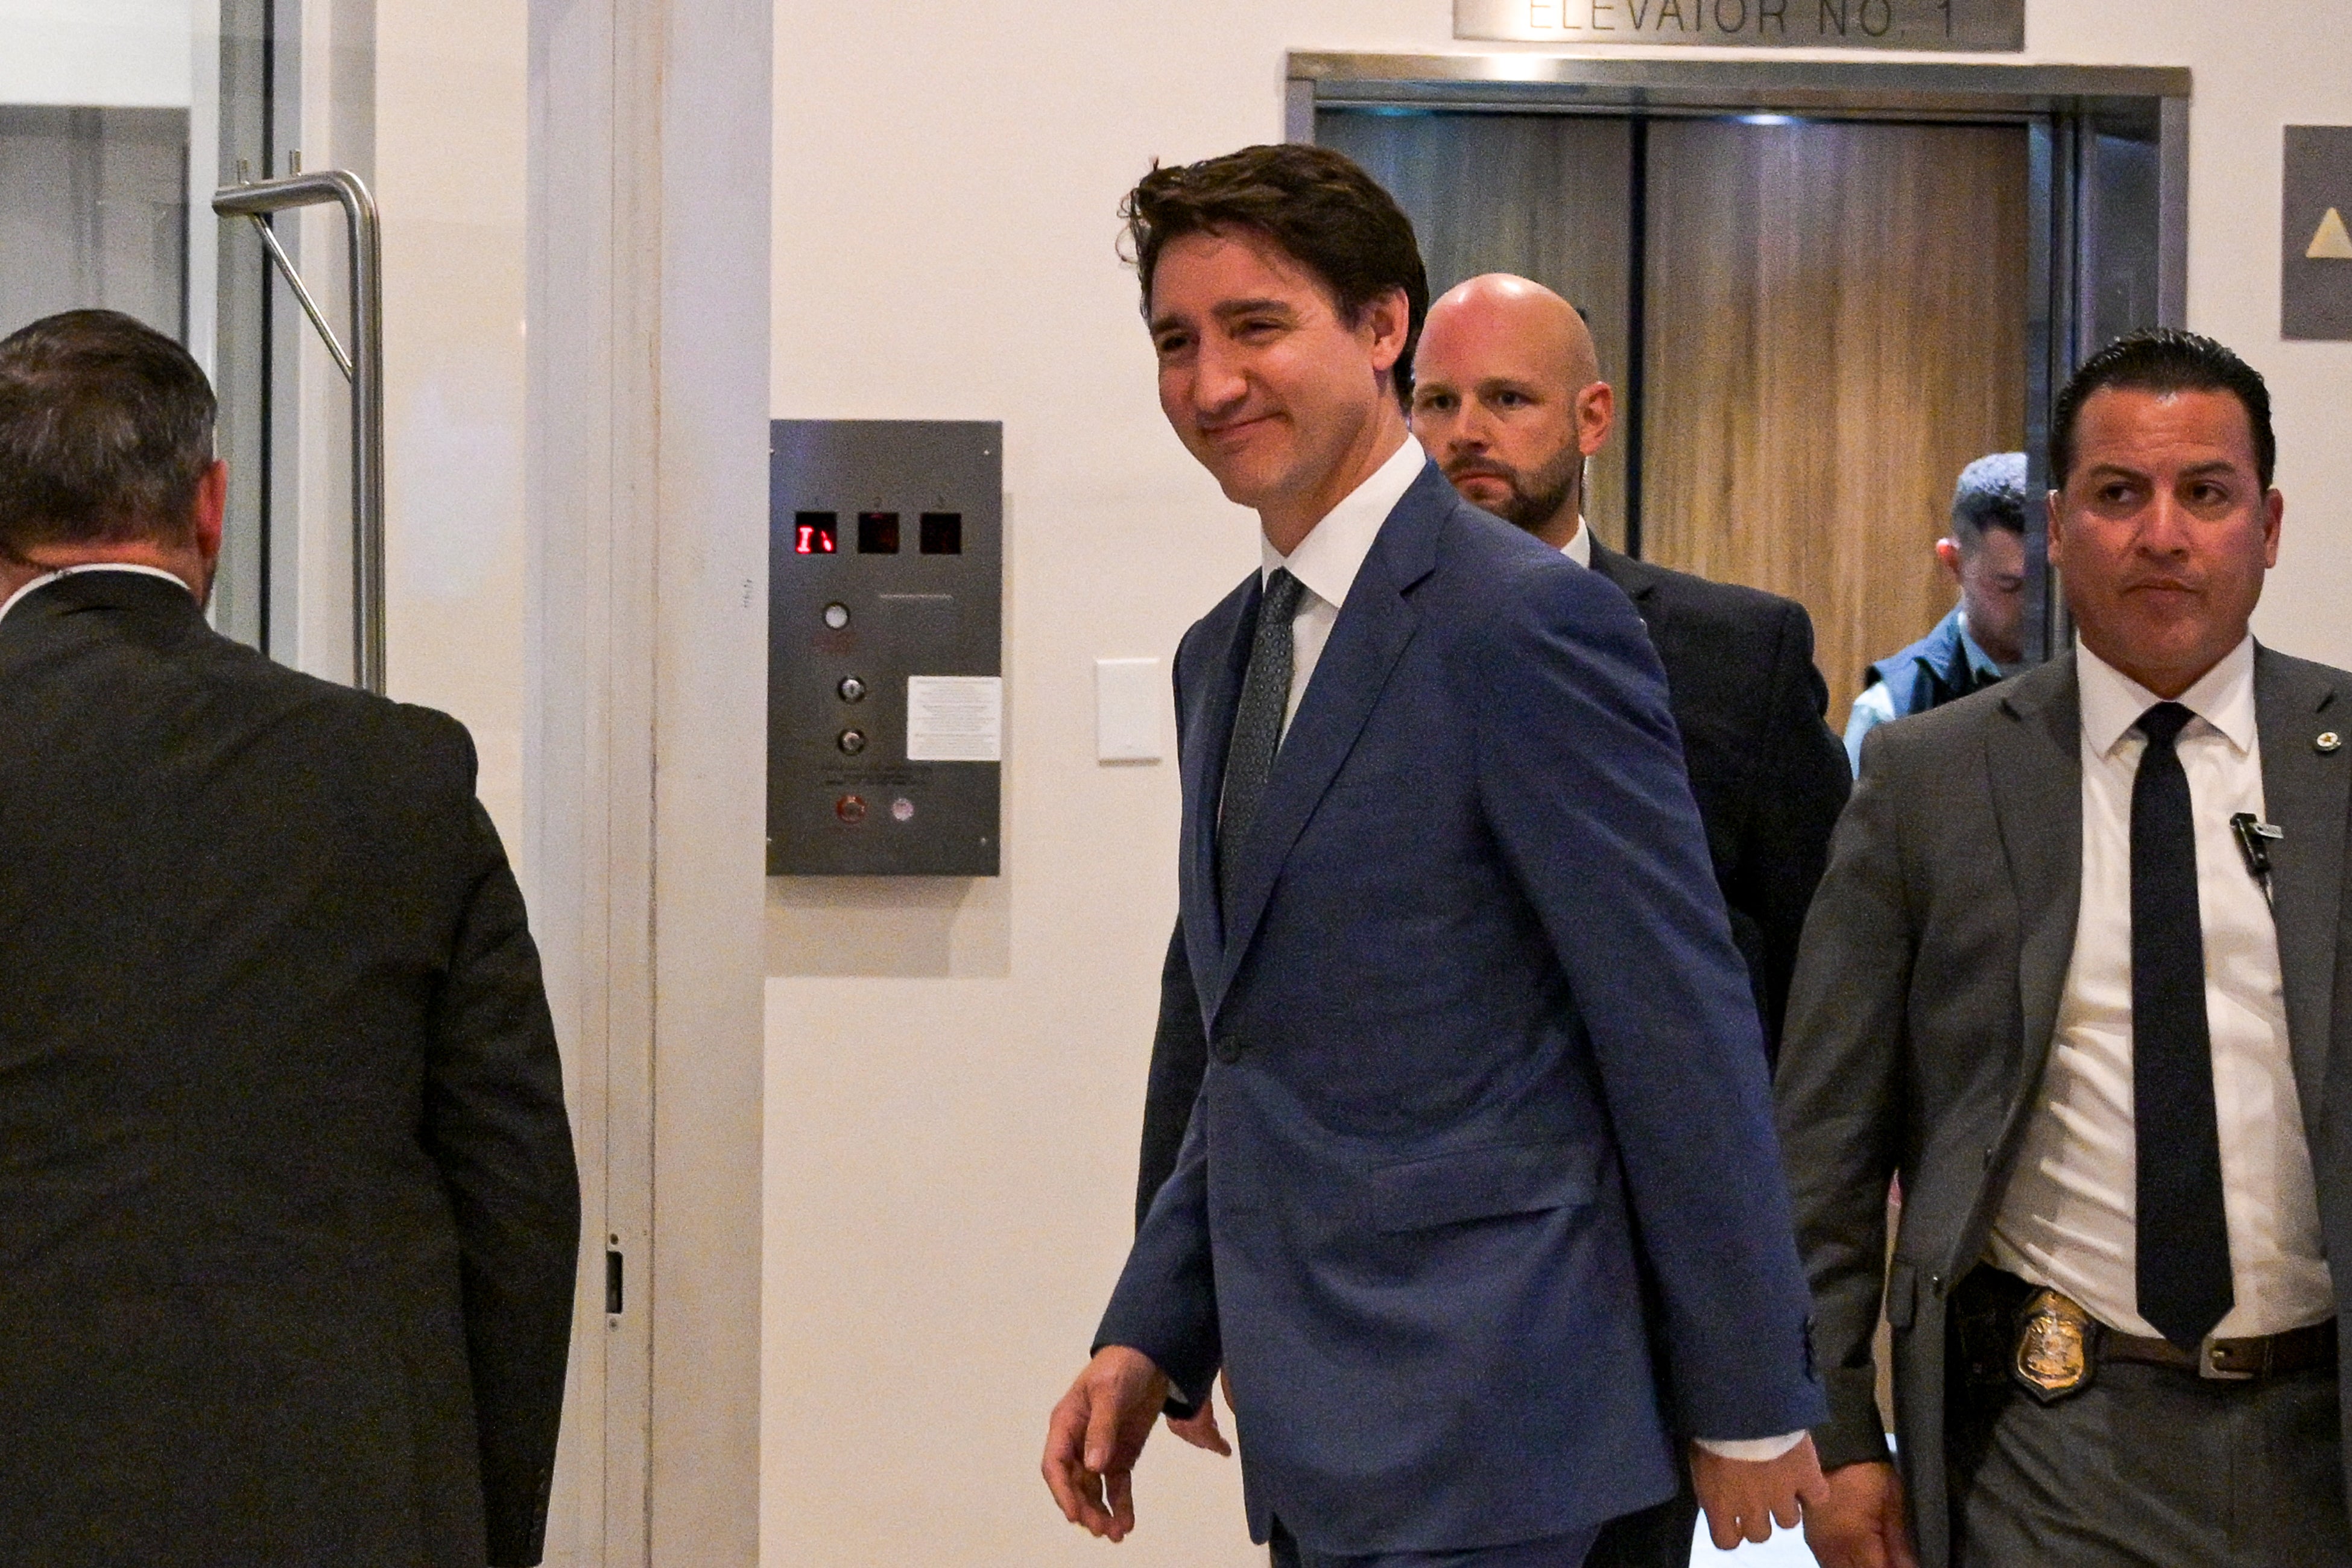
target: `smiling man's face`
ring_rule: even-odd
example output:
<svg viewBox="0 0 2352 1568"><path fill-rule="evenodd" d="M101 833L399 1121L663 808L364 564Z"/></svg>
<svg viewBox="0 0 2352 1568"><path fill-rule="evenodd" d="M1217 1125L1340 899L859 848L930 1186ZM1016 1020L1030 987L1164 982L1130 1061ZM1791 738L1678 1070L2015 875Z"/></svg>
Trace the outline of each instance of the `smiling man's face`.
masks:
<svg viewBox="0 0 2352 1568"><path fill-rule="evenodd" d="M1267 237L1237 232L1185 234L1169 242L1157 261L1149 319L1158 361L1160 404L1171 425L1192 454L1216 478L1228 499L1259 511L1277 549L1286 552L1386 454L1378 448L1382 433L1392 428L1391 447L1404 435L1390 379L1404 345L1409 313L1402 289L1367 306L1355 321L1347 321L1322 281Z"/></svg>
<svg viewBox="0 0 2352 1568"><path fill-rule="evenodd" d="M2077 417L2073 470L2051 498L2049 549L2085 647L2162 698L2177 697L2243 639L2268 568L2275 563L2283 510L2281 496L2260 482L2248 413L2234 395L2221 391L2153 392L2115 385L2086 399Z"/></svg>

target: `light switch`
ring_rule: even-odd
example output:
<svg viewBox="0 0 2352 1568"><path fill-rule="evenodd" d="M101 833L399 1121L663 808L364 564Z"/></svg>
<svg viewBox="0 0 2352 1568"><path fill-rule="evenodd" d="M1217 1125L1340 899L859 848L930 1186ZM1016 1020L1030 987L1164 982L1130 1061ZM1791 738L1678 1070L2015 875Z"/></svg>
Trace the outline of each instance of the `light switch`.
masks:
<svg viewBox="0 0 2352 1568"><path fill-rule="evenodd" d="M1097 754L1100 763L1161 761L1163 718L1173 701L1159 658L1099 658L1096 661L1097 687Z"/></svg>

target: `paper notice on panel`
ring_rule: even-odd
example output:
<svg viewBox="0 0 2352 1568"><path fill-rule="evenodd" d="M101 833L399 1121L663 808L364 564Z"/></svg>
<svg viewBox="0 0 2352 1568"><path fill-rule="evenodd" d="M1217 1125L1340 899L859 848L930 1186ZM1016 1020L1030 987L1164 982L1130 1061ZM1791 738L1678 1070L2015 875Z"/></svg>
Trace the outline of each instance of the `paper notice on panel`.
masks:
<svg viewBox="0 0 2352 1568"><path fill-rule="evenodd" d="M915 677L908 679L908 760L911 762L1001 762L1003 737L1003 681L1001 677Z"/></svg>

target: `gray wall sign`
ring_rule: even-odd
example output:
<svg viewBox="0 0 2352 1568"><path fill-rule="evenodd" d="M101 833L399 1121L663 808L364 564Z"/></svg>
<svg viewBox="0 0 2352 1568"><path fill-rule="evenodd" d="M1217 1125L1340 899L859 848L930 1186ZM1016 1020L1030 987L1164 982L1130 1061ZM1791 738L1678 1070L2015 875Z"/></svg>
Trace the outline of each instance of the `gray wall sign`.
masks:
<svg viewBox="0 0 2352 1568"><path fill-rule="evenodd" d="M2290 126L2285 131L2283 255L2282 332L2289 340L2352 341L2352 127Z"/></svg>
<svg viewBox="0 0 2352 1568"><path fill-rule="evenodd" d="M1455 37L1465 39L1598 44L1976 51L2021 51L2024 46L2024 0L1454 0Z"/></svg>

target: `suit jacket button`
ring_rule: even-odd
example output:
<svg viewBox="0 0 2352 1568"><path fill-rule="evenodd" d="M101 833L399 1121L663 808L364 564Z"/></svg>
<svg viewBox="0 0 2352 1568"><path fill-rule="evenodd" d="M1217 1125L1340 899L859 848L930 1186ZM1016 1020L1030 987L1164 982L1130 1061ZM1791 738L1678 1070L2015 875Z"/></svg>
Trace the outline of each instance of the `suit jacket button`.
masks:
<svg viewBox="0 0 2352 1568"><path fill-rule="evenodd" d="M1229 1032L1221 1032L1213 1036L1210 1043L1212 1054L1219 1062L1228 1065L1237 1062L1242 1054L1242 1047L1238 1037Z"/></svg>
<svg viewBox="0 0 2352 1568"><path fill-rule="evenodd" d="M1939 1299L1944 1295L1946 1288L1946 1279L1941 1274L1935 1274L1930 1277L1930 1288L1933 1294Z"/></svg>

